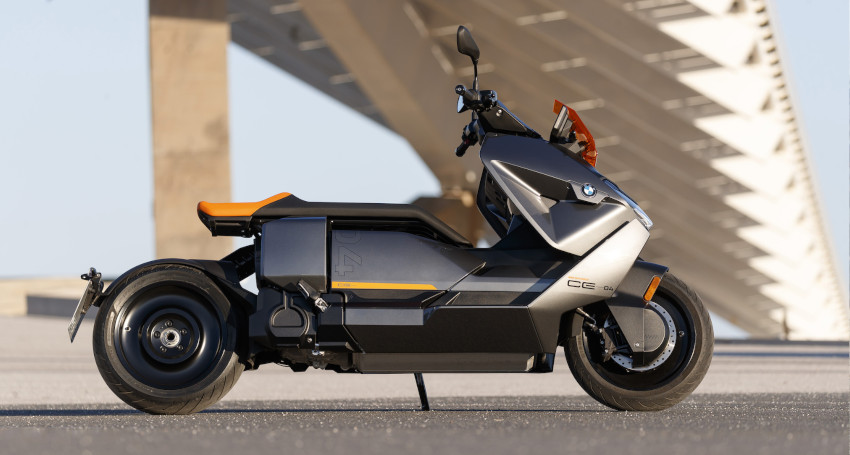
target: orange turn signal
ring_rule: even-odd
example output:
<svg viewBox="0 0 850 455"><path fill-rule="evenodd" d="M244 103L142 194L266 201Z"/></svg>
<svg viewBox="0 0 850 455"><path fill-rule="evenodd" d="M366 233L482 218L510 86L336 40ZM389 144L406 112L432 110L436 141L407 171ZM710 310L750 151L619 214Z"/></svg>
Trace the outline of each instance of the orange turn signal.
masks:
<svg viewBox="0 0 850 455"><path fill-rule="evenodd" d="M655 275L652 279L650 284L645 293L643 297L647 302L651 301L661 281L661 277Z"/></svg>

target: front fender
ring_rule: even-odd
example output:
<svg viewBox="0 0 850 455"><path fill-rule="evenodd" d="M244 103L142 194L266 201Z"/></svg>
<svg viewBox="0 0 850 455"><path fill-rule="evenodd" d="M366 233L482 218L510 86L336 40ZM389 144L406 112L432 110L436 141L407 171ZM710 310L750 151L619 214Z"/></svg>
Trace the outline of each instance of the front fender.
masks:
<svg viewBox="0 0 850 455"><path fill-rule="evenodd" d="M619 302L629 299L634 301L638 298L643 306L645 303L643 297L650 283L655 275L662 279L669 269L667 266L651 263L638 259L634 263L616 290L612 297L606 300L606 303L613 302L615 306Z"/></svg>
<svg viewBox="0 0 850 455"><path fill-rule="evenodd" d="M670 268L665 266L648 262L638 259L633 264L613 294L604 301L620 326L626 339L633 345L644 338L642 312L646 305L643 297L654 276L662 278ZM563 344L567 338L579 335L582 329L583 317L571 317L575 312L564 314L561 323L561 337L558 344Z"/></svg>
<svg viewBox="0 0 850 455"><path fill-rule="evenodd" d="M663 278L669 269L665 266L648 262L637 260L613 295L605 302L623 334L635 356L635 362L640 363L643 358L642 354L646 345L645 341L647 337L651 338L659 336L658 334L647 333L645 322L647 302L644 297L654 277ZM657 327L650 323L649 327Z"/></svg>

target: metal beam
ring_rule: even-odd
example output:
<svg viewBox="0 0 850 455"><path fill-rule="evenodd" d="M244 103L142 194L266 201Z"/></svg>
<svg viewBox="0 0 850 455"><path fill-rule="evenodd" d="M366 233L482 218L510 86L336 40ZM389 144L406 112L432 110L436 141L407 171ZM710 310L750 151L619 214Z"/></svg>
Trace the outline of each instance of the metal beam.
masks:
<svg viewBox="0 0 850 455"><path fill-rule="evenodd" d="M645 206L658 227L643 253L645 258L669 264L674 272L694 284L714 311L757 336L782 336L784 325L772 318L781 307L764 289L775 277L752 264L766 253L739 235L740 229L762 223L757 211L746 210L736 203L750 191L715 159L741 156L741 152L706 127L704 116L737 115L726 102L692 84L686 76L695 70L720 69L720 64L669 34L664 21L712 19L709 14L687 1L577 0L470 0L461 4L450 0L407 0L402 2L331 0L318 2L292 1L232 0L234 40L407 138L443 184L444 197L419 201L473 238L479 230L471 223L466 201L476 186L480 165L472 153L459 163L451 153L466 117L451 114L453 85L472 81L469 59L455 52L455 31L460 23L471 28L483 52L480 69L483 88L498 88L500 97L516 114L545 135L553 119L550 109L553 96L577 109L597 140L601 152L599 168Z"/></svg>
<svg viewBox="0 0 850 455"><path fill-rule="evenodd" d="M272 64L283 69L319 90L333 97L382 125L386 126L380 112L373 106L371 101L362 91L345 66L338 60L325 41L308 23L298 3L272 5L262 0L245 0L237 2L229 2L232 40Z"/></svg>
<svg viewBox="0 0 850 455"><path fill-rule="evenodd" d="M437 175L445 189L468 187L476 182L477 166L472 159L458 160L447 145L455 141L463 121L457 116L433 116L433 112L445 112L445 106L451 106L456 97L451 89L455 84L454 77L442 69L436 58L432 42L411 25L411 16L416 14L407 3L400 2L328 0L319 2L302 2L303 12L349 71L355 75L359 86L379 110L390 128L405 137L418 152L428 167ZM445 94L424 92L416 88L422 86L445 87Z"/></svg>

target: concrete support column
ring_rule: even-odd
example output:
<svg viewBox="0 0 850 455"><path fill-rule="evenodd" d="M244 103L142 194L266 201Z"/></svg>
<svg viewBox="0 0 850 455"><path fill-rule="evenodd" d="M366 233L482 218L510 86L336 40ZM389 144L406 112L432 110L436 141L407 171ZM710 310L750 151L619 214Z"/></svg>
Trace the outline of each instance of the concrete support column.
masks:
<svg viewBox="0 0 850 455"><path fill-rule="evenodd" d="M220 258L229 253L233 245L232 238L213 238L197 217L196 206L199 201L226 202L230 200L229 132L227 77L227 46L230 40L226 0L149 0L150 49L154 175L154 209L157 257Z"/></svg>

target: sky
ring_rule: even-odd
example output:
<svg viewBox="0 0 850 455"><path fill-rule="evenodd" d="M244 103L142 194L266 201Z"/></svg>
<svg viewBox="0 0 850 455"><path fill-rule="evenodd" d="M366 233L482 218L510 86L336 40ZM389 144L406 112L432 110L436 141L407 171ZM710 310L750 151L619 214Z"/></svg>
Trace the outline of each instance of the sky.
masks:
<svg viewBox="0 0 850 455"><path fill-rule="evenodd" d="M94 265L110 277L154 257L150 101L147 40L147 5L146 1L70 0L32 1L7 3L0 18L0 207L0 278L21 277L75 276ZM232 181L233 200L256 201L286 190L306 200L327 201L409 202L420 195L439 195L439 184L405 141L232 43L228 49ZM781 42L782 60L812 160L835 248L846 278L850 246L850 170L850 60L847 0L774 0L771 9ZM327 118L334 118L337 141L318 140L327 137ZM331 178L319 182L306 170L319 169ZM454 115L453 106L446 106L446 115ZM344 186L327 182L346 181Z"/></svg>
<svg viewBox="0 0 850 455"><path fill-rule="evenodd" d="M827 220L840 271L843 275L845 289L850 283L850 267L848 263L850 256L850 3L846 0L772 0L771 14L785 75L788 82L797 119L802 131L803 139L811 153L810 157L824 213Z"/></svg>

